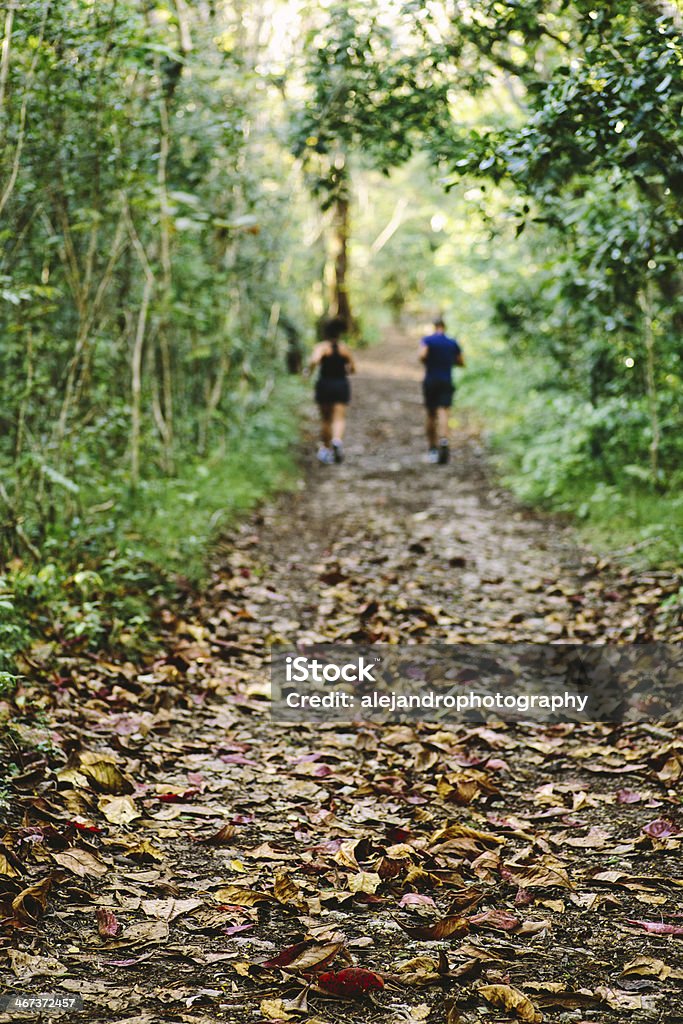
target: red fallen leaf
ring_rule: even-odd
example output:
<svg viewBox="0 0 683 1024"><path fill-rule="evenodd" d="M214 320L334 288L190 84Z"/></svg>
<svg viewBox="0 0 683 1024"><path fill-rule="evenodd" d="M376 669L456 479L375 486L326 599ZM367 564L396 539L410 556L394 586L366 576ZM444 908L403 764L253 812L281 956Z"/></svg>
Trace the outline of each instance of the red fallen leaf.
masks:
<svg viewBox="0 0 683 1024"><path fill-rule="evenodd" d="M641 830L652 838L666 838L678 834L680 830L674 823L666 819L656 819L644 826Z"/></svg>
<svg viewBox="0 0 683 1024"><path fill-rule="evenodd" d="M469 929L469 922L464 918L458 916L450 915L439 920L430 925L409 926L399 923L404 931L411 937L425 941L432 941L463 936Z"/></svg>
<svg viewBox="0 0 683 1024"><path fill-rule="evenodd" d="M470 917L469 920L470 925L490 928L494 930L505 931L512 931L519 926L521 922L519 918L514 915L498 910L490 910Z"/></svg>
<svg viewBox="0 0 683 1024"><path fill-rule="evenodd" d="M103 829L94 825L88 824L74 819L67 821L67 825L73 827L78 830L96 834L102 833Z"/></svg>
<svg viewBox="0 0 683 1024"><path fill-rule="evenodd" d="M374 990L381 990L384 986L384 981L382 977L374 972L359 968L347 968L336 972L330 971L322 973L317 980L318 984L326 991L337 996L353 999L357 999Z"/></svg>
<svg viewBox="0 0 683 1024"><path fill-rule="evenodd" d="M158 799L162 802L183 802L183 801L199 794L200 790L197 788L191 788L181 792L159 794Z"/></svg>
<svg viewBox="0 0 683 1024"><path fill-rule="evenodd" d="M121 932L121 925L112 911L105 908L98 908L95 913L97 922L99 935L104 938L115 937Z"/></svg>
<svg viewBox="0 0 683 1024"><path fill-rule="evenodd" d="M526 906L532 903L534 899L533 894L527 889L520 887L518 889L514 900L515 906Z"/></svg>
<svg viewBox="0 0 683 1024"><path fill-rule="evenodd" d="M662 922L654 922L639 920L627 919L627 923L643 928L647 932L651 934L664 935L670 935L679 937L683 937L683 926L666 924Z"/></svg>
<svg viewBox="0 0 683 1024"><path fill-rule="evenodd" d="M641 795L634 791L623 789L619 789L616 794L617 803L622 804L632 804L640 802L643 799Z"/></svg>
<svg viewBox="0 0 683 1024"><path fill-rule="evenodd" d="M276 957L264 962L259 966L269 968L282 968L289 971L308 972L319 970L326 966L331 962L344 946L344 942L322 943L309 939L295 944L281 951Z"/></svg>

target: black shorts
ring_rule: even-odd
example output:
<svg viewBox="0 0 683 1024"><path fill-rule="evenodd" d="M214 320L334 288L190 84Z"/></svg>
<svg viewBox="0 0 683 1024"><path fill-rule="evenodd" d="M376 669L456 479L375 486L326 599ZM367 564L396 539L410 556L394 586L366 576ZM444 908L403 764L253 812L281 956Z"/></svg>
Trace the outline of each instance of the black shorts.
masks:
<svg viewBox="0 0 683 1024"><path fill-rule="evenodd" d="M315 387L315 399L317 403L321 405L338 404L349 404L351 397L351 391L349 382L347 378L321 378L317 380Z"/></svg>
<svg viewBox="0 0 683 1024"><path fill-rule="evenodd" d="M454 392L454 387L452 383L445 381L423 381L423 391L424 403L429 412L433 412L438 408L449 408L452 404Z"/></svg>

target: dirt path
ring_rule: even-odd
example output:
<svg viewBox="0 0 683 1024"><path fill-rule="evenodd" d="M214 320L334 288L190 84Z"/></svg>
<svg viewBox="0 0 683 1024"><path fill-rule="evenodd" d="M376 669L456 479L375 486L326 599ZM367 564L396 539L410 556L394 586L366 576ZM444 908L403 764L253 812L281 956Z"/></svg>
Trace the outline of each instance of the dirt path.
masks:
<svg viewBox="0 0 683 1024"><path fill-rule="evenodd" d="M131 665L65 666L71 676L44 731L25 728L10 787L22 817L0 848L0 918L5 917L6 992L81 994L85 1009L76 1019L136 1022L382 1021L445 1024L504 1021L683 1021L683 923L679 788L683 765L681 733L655 728L480 725L281 726L268 718L268 644L278 640L412 641L649 639L674 633L655 613L652 594L668 584L662 576L613 571L574 545L570 531L523 511L491 481L480 439L465 423L458 427L450 466L426 465L413 342L399 338L360 359L344 465L322 468L308 455L303 487L254 517L223 545L203 607L180 621L169 612L170 654L140 675ZM385 988L351 1003L306 987L313 974L352 966L380 974ZM297 943L275 966L261 966Z"/></svg>

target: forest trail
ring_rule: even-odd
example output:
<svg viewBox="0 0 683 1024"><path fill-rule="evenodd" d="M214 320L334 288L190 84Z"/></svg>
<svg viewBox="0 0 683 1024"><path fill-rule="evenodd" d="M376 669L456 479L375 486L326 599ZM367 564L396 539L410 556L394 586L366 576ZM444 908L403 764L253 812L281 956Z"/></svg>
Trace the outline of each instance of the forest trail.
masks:
<svg viewBox="0 0 683 1024"><path fill-rule="evenodd" d="M477 426L455 397L451 461L446 467L430 465L425 461L424 417L417 352L419 333L391 332L383 342L357 356L358 372L353 382L344 465L320 467L313 458L315 443L311 435L304 486L295 497L286 497L265 512L258 533L258 546L271 589L279 595L274 608L259 608L259 622L284 639L358 639L390 642L411 637L457 642L486 638L490 641L572 639L648 639L650 635L647 586L658 587L667 573L638 576L626 573L616 586L604 561L577 546L571 530L557 520L529 513L495 482ZM633 596L636 590L643 598L639 608ZM254 538L251 524L242 533Z"/></svg>
<svg viewBox="0 0 683 1024"><path fill-rule="evenodd" d="M360 357L343 466L318 466L311 436L303 486L244 522L219 548L209 591L182 620L168 611L169 653L141 674L130 664L64 665L65 678L48 730L54 753L37 790L35 761L12 784L25 820L9 837L15 921L4 980L7 992L81 994L81 1021L173 1022L364 1021L442 1024L505 1021L683 1021L680 826L676 785L683 772L681 736L663 729L510 725L280 725L268 715L268 645L275 640L447 641L667 636L647 596L662 578L611 569L575 544L569 529L524 511L492 480L479 434L457 408L451 465L426 465L415 339L396 334ZM352 965L381 975L384 989L350 1002L306 986L312 974Z"/></svg>

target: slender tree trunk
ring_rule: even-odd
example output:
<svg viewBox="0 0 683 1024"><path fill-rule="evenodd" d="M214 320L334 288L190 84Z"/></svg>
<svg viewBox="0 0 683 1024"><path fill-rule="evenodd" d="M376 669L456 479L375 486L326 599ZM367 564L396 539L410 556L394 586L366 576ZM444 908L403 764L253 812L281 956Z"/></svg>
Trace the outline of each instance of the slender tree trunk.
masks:
<svg viewBox="0 0 683 1024"><path fill-rule="evenodd" d="M338 316L345 320L350 329L353 320L348 289L348 247L350 227L349 208L348 198L342 197L336 201L334 210L332 244L333 271L332 284L332 293L330 297L330 315Z"/></svg>
<svg viewBox="0 0 683 1024"><path fill-rule="evenodd" d="M660 429L655 369L655 346L652 283L648 281L641 295L641 305L644 316L644 336L646 356L646 383L650 421L651 436L650 447L650 469L653 485L658 487L659 481L659 463Z"/></svg>
<svg viewBox="0 0 683 1024"><path fill-rule="evenodd" d="M9 68L9 63L14 13L16 6L16 0L10 0L6 12L4 32L0 54L0 113L4 105L5 91Z"/></svg>
<svg viewBox="0 0 683 1024"><path fill-rule="evenodd" d="M144 248L134 225L125 193L123 199L125 216L131 241L145 278L140 307L138 312L136 328L131 357L131 434L130 438L131 478L131 486L134 490L139 482L140 470L141 405L142 383L142 371L144 344L149 309L155 284L155 278Z"/></svg>
<svg viewBox="0 0 683 1024"><path fill-rule="evenodd" d="M158 167L158 190L160 210L160 232L159 241L160 249L162 301L161 315L159 327L159 350L161 366L161 416L157 418L157 422L163 425L161 432L164 449L164 470L169 473L173 473L173 407L172 362L168 334L172 289L172 267L170 249L170 211L168 198L167 167L170 144L170 133L168 103L165 96L160 99L159 107L160 117L160 147Z"/></svg>
<svg viewBox="0 0 683 1024"><path fill-rule="evenodd" d="M328 262L326 269L326 278L328 294L328 311L330 316L338 316L345 320L349 331L354 330L355 320L352 311L348 285L349 257L348 252L351 227L350 220L350 178L345 156L338 153L332 172L335 177L335 197L332 209Z"/></svg>

